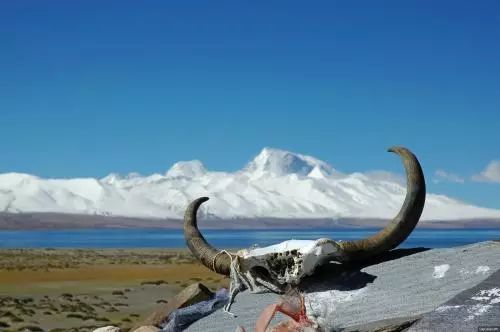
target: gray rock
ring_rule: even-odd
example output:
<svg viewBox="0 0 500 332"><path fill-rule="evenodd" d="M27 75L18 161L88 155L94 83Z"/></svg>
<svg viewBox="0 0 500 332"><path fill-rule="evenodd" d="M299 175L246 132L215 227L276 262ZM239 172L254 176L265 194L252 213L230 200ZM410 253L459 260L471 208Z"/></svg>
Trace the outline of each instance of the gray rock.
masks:
<svg viewBox="0 0 500 332"><path fill-rule="evenodd" d="M423 318L413 325L408 331L410 332L433 331L454 331L459 332L464 331L478 331L480 326L487 327L497 327L500 331L500 269L478 285L467 290L459 294L429 313L424 315Z"/></svg>
<svg viewBox="0 0 500 332"><path fill-rule="evenodd" d="M317 271L315 275L304 280L300 287L305 295L307 315L314 319L327 331L343 330L372 323L406 317L410 320L432 311L458 294L479 284L495 272L500 269L500 242L489 241L462 247L429 250L417 249L398 249L386 254L378 259L359 265L349 265L331 264ZM238 317L234 318L220 310L190 326L187 331L233 331L240 325L251 331L261 311L265 306L276 302L280 296L273 294L253 294L245 292L237 296L231 310ZM285 319L282 315L276 320Z"/></svg>
<svg viewBox="0 0 500 332"><path fill-rule="evenodd" d="M107 327L102 327L94 330L93 332L120 332L120 328L113 326L105 326Z"/></svg>
<svg viewBox="0 0 500 332"><path fill-rule="evenodd" d="M183 290L165 304L163 304L154 312L137 326L132 329L133 330L143 326L159 326L160 323L166 320L171 313L176 309L185 307L203 301L210 299L213 295L213 294L207 287L200 283L194 283Z"/></svg>
<svg viewBox="0 0 500 332"><path fill-rule="evenodd" d="M417 316L413 317L404 317L392 319L387 319L383 320L350 327L343 329L342 328L342 332L395 332L406 331L422 316Z"/></svg>
<svg viewBox="0 0 500 332"><path fill-rule="evenodd" d="M143 326L136 329L132 331L135 332L157 332L161 330L157 327L153 326Z"/></svg>

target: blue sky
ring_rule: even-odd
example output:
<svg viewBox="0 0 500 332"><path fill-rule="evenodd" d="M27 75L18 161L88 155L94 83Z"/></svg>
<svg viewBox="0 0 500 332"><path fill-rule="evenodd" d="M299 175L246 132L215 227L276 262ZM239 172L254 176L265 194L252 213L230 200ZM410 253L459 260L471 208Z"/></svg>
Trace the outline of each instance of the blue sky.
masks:
<svg viewBox="0 0 500 332"><path fill-rule="evenodd" d="M489 163L500 159L500 26L498 1L316 1L122 1L0 1L0 108L2 123L0 133L0 172L26 172L46 177L103 176L111 172L128 173L133 171L145 174L165 171L178 160L200 159L208 169L233 171L242 167L265 146L280 148L315 156L346 172L380 169L401 172L401 164L384 150L394 144L409 146L419 157L427 176L430 191L449 195L484 206L500 208L500 164Z"/></svg>

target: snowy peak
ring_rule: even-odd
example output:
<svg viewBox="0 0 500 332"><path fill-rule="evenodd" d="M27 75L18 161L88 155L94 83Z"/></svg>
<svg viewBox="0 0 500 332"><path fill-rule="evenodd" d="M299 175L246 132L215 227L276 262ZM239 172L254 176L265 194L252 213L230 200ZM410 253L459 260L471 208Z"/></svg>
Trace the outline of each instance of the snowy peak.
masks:
<svg viewBox="0 0 500 332"><path fill-rule="evenodd" d="M110 184L114 184L122 180L123 180L123 178L120 174L116 173L110 173L110 174L101 179L100 181L104 183Z"/></svg>
<svg viewBox="0 0 500 332"><path fill-rule="evenodd" d="M113 172L108 175L100 180L100 182L112 185L115 184L119 183L125 180L127 180L138 179L142 177L141 174L135 172L129 173L127 176L123 177L122 175Z"/></svg>
<svg viewBox="0 0 500 332"><path fill-rule="evenodd" d="M166 174L167 177L181 177L192 178L201 176L206 175L207 171L203 165L199 160L193 160L191 161L183 161L175 163L168 171Z"/></svg>
<svg viewBox="0 0 500 332"><path fill-rule="evenodd" d="M201 196L210 196L211 200L200 209L204 216L223 218L344 218L392 218L397 214L403 203L406 192L406 182L403 176L381 171L345 174L340 173L327 163L313 157L277 149L265 148L242 170L234 172L210 172L198 160L178 162L165 174L154 174L146 176L134 173L124 176L112 173L105 178L45 179L27 174L13 173L0 174L0 211L13 213L32 212L50 212L160 218L182 218L187 205L194 199ZM475 206L445 196L428 193L422 220L448 220L470 218L500 218L500 210L489 209Z"/></svg>
<svg viewBox="0 0 500 332"><path fill-rule="evenodd" d="M310 156L298 154L283 150L265 147L246 167L245 170L253 175L258 177L266 175L283 176L293 174L305 176L311 175L314 177L319 177L330 176L339 173L327 163Z"/></svg>

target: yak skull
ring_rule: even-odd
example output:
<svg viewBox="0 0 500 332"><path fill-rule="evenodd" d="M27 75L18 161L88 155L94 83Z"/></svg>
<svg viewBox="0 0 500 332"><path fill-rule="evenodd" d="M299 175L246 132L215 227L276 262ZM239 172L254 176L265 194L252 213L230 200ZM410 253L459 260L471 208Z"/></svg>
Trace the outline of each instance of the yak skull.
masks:
<svg viewBox="0 0 500 332"><path fill-rule="evenodd" d="M332 259L341 253L339 245L335 241L325 238L315 240L290 240L266 247L240 250L236 254L238 262L237 270L240 274L241 280L245 287L253 291L257 291L263 288L278 292L282 291L284 286L291 285L293 286L298 285L304 276L311 275L317 267Z"/></svg>
<svg viewBox="0 0 500 332"><path fill-rule="evenodd" d="M259 291L263 288L277 292L282 292L287 285L297 285L304 276L312 274L316 267L331 261L335 261L340 263L364 260L395 248L408 237L418 222L424 206L426 192L424 176L420 165L414 154L404 147L393 147L388 151L396 153L401 157L405 168L407 179L407 191L404 203L398 215L383 229L377 233L365 239L350 241L335 241L330 239L306 240L291 240L267 247L241 250L234 254L218 250L210 246L198 229L196 216L199 206L209 198L203 197L194 200L187 208L184 219L184 231L187 244L194 256L205 266L218 273L225 275L231 275L232 283L236 280L239 284L253 291Z"/></svg>

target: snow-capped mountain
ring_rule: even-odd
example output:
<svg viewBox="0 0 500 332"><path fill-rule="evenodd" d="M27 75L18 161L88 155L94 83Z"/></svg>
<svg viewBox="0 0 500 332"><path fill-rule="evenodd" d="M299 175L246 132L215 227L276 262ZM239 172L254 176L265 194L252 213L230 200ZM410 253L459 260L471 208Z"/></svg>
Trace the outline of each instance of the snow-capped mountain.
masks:
<svg viewBox="0 0 500 332"><path fill-rule="evenodd" d="M201 207L206 216L222 218L253 218L266 217L289 218L337 218L344 217L377 218L391 218L397 213L403 202L406 191L404 177L383 171L376 172L343 174L327 163L309 156L276 149L265 148L241 170L233 173L213 172L206 169L200 161L177 162L166 173L143 176L133 173L126 176L111 174L101 179L88 178L68 179L44 179L27 174L11 173L0 174L0 212L52 212L162 218L181 218L188 203L199 196L208 196L212 199ZM428 194L422 220L478 218L500 218L500 211L474 206L442 195Z"/></svg>

